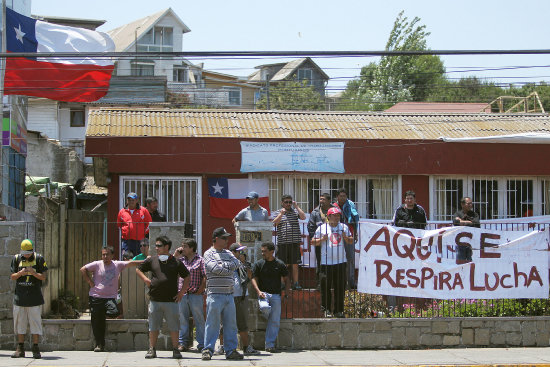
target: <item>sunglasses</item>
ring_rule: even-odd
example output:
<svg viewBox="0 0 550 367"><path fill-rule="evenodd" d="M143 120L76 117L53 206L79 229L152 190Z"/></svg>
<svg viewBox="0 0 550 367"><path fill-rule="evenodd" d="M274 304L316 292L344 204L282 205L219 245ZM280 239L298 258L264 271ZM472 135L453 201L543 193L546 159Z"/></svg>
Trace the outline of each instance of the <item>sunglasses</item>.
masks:
<svg viewBox="0 0 550 367"><path fill-rule="evenodd" d="M161 244L155 244L156 249L157 248L166 246L165 245Z"/></svg>
<svg viewBox="0 0 550 367"><path fill-rule="evenodd" d="M286 201L282 202L285 204L292 204L292 201Z"/></svg>

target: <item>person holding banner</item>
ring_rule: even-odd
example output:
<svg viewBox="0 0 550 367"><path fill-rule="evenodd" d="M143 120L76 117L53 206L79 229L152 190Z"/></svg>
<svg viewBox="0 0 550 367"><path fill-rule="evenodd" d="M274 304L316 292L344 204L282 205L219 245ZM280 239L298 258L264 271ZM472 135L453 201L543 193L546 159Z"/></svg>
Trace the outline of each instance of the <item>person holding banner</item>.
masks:
<svg viewBox="0 0 550 367"><path fill-rule="evenodd" d="M328 223L321 224L317 229L311 243L315 246L321 246L321 263L320 267L321 281L321 302L326 316L330 318L331 314L339 318L343 318L346 271L346 261L345 244L354 244L354 238L349 228L346 224L340 222L341 211L337 206L329 209L327 213L328 219ZM332 289L334 289L334 305L332 305Z"/></svg>
<svg viewBox="0 0 550 367"><path fill-rule="evenodd" d="M427 222L426 214L424 209L416 203L416 196L414 191L410 190L405 193L405 202L396 209L393 220L393 225L399 227L414 228L421 229L425 229Z"/></svg>

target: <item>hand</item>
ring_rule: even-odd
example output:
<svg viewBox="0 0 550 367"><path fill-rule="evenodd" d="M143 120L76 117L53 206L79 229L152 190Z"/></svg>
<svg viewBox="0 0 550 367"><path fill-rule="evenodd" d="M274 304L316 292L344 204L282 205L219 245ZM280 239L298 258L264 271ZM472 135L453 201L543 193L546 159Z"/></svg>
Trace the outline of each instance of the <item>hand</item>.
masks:
<svg viewBox="0 0 550 367"><path fill-rule="evenodd" d="M184 294L182 292L178 292L178 293L174 298L175 302L178 303L179 303L182 298L183 298Z"/></svg>
<svg viewBox="0 0 550 367"><path fill-rule="evenodd" d="M287 209L283 208L280 210L280 215L285 215L286 214L286 210Z"/></svg>
<svg viewBox="0 0 550 367"><path fill-rule="evenodd" d="M88 283L91 289L92 288L95 286L95 285L93 281L91 279Z"/></svg>
<svg viewBox="0 0 550 367"><path fill-rule="evenodd" d="M147 279L143 282L145 282L146 286L150 287L151 285L151 280L149 279Z"/></svg>
<svg viewBox="0 0 550 367"><path fill-rule="evenodd" d="M265 293L263 292L261 292L258 294L259 298L265 299L266 297Z"/></svg>
<svg viewBox="0 0 550 367"><path fill-rule="evenodd" d="M324 234L321 238L321 241L327 241L328 239L328 234Z"/></svg>
<svg viewBox="0 0 550 367"><path fill-rule="evenodd" d="M292 207L294 208L298 208L296 207L298 206L296 201L293 201L292 203Z"/></svg>
<svg viewBox="0 0 550 367"><path fill-rule="evenodd" d="M32 275L36 272L35 271L34 268L33 268L29 266L30 267L26 267L25 269L27 273L27 274Z"/></svg>

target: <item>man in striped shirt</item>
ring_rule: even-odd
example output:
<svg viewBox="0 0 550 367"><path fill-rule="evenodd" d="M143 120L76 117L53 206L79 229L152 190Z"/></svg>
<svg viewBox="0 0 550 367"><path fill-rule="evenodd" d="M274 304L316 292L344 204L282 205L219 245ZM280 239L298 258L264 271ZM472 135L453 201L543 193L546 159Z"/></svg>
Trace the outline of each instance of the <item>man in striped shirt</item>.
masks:
<svg viewBox="0 0 550 367"><path fill-rule="evenodd" d="M226 359L233 360L243 359L243 355L236 350L238 345L237 333L236 312L233 296L233 292L234 280L233 275L235 270L240 266L240 262L227 248L227 241L229 236L232 236L222 227L214 229L212 237L213 241L213 246L204 253L204 260L207 283L207 313L205 331L204 348L202 352L202 360L210 360L213 353L220 329L220 324L223 323L223 331L224 347Z"/></svg>

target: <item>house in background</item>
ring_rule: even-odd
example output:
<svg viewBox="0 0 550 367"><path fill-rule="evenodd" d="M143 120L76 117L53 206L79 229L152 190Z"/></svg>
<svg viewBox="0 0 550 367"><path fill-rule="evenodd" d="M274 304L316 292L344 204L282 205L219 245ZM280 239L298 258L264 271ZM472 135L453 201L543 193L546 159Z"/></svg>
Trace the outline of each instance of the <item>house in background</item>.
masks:
<svg viewBox="0 0 550 367"><path fill-rule="evenodd" d="M252 74L248 77L248 82L265 87L267 82L272 86L284 81L306 81L307 85L312 86L323 98L325 95L325 88L328 81L329 77L311 58L307 57L290 61L286 63L264 64L256 67L257 71Z"/></svg>
<svg viewBox="0 0 550 367"><path fill-rule="evenodd" d="M208 96L212 96L210 100L206 99L202 104L208 106L224 107L234 109L255 109L255 97L262 87L254 84L248 83L246 78L206 70L202 70L202 74L205 93L209 93ZM217 97L217 103L211 99ZM196 104L200 105L199 101L195 100Z"/></svg>

